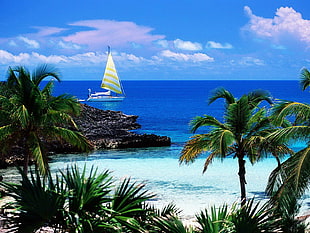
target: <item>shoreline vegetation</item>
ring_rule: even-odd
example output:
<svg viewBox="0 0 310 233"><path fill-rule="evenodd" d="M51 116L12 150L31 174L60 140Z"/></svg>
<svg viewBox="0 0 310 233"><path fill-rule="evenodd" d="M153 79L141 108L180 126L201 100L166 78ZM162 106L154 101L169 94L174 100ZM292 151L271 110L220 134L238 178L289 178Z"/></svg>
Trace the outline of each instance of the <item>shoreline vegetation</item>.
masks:
<svg viewBox="0 0 310 233"><path fill-rule="evenodd" d="M310 181L310 145L296 152L289 148L291 141L296 139L309 142L310 126L310 105L291 101L277 101L273 103L266 91L253 91L237 99L229 91L222 88L216 89L208 101L211 103L218 99L224 99L225 105L223 122L209 115L194 118L191 123L193 133L204 126L204 133L197 134L185 144L180 157L180 163L192 163L201 154L207 151L208 155L203 172L216 157L221 159L233 155L237 161L241 193L240 202L232 205L213 206L198 213L189 222L180 217L181 211L173 204L169 204L161 209L156 208L149 203L156 196L144 188L146 184L138 184L128 179L122 179L117 185L108 170L99 172L96 167L79 169L76 165L69 164L67 168L51 175L48 158L49 152L88 152L94 149L123 148L149 146L169 146L171 142L169 137L154 135L139 135L130 131L142 127L135 122L138 116L126 115L121 112L99 110L79 103L74 97L66 94L54 97L52 93L53 81L49 81L44 87L40 86L41 81L50 76L60 82L58 70L47 65L41 65L32 74L24 67L9 67L7 81L0 86L0 141L2 162L6 156L14 154L20 158L22 168L18 168L22 181L18 184L1 181L0 186L4 190L3 194L12 200L2 206L0 214L2 231L30 233L48 229L47 232L102 232L121 233L125 232L194 233L248 233L271 232L298 233L306 232L308 216L299 216L300 200L308 188ZM278 165L270 175L266 191L270 198L265 204L246 197L246 173L244 164L247 157L252 164L258 161L270 154L278 161ZM301 86L303 91L310 86L310 72L303 68L301 75ZM261 101L267 101L271 106L261 106ZM281 157L290 154L289 158L282 162ZM31 162L35 164L34 169L27 169Z"/></svg>
<svg viewBox="0 0 310 233"><path fill-rule="evenodd" d="M110 149L150 147L154 147L171 146L171 139L166 136L161 136L153 134L138 134L131 131L142 127L136 121L139 116L131 115L127 115L119 111L103 110L92 107L86 104L81 104L81 112L79 116L72 117L80 133L84 135L90 142L92 146L92 150L105 149ZM12 166L19 166L23 164L23 152L17 145L8 157L2 157L0 165L0 169L6 168ZM49 154L66 153L78 153L82 151L67 143L59 143L59 141L51 141L47 143L46 148Z"/></svg>

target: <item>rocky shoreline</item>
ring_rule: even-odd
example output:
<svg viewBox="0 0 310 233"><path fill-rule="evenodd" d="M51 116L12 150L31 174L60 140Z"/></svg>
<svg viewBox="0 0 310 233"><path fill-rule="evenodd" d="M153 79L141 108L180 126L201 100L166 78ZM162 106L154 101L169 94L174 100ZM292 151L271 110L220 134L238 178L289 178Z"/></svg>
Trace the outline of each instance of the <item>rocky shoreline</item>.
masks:
<svg viewBox="0 0 310 233"><path fill-rule="evenodd" d="M82 104L82 111L80 116L75 118L74 119L79 129L86 138L92 142L96 149L110 149L127 148L150 147L170 146L171 142L170 138L166 136L160 136L153 134L139 134L129 131L141 128L141 126L136 121L139 116L133 115L127 115L119 111L114 111L97 109L85 104Z"/></svg>
<svg viewBox="0 0 310 233"><path fill-rule="evenodd" d="M139 116L133 115L127 115L119 111L103 110L95 108L85 104L81 104L82 108L80 116L73 118L79 130L91 143L94 147L93 150L104 149L138 148L145 147L154 147L171 146L171 139L166 136L160 136L153 134L138 134L130 131L141 128L141 126L136 121ZM18 145L11 151L11 153L0 159L0 168L5 168L9 166L22 165L23 161L22 149ZM47 151L52 154L63 153L76 153L80 152L78 149L73 147L68 144L59 143L58 141L55 141L46 145Z"/></svg>

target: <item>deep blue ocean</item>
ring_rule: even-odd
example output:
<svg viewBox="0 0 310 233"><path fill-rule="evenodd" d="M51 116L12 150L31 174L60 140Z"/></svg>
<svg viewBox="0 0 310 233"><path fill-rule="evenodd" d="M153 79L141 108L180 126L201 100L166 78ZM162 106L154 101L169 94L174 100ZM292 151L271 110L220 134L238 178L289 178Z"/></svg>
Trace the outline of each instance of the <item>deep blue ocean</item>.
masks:
<svg viewBox="0 0 310 233"><path fill-rule="evenodd" d="M115 178L130 177L133 181L146 183L147 189L158 195L153 204L161 207L171 202L175 203L183 212L184 216L192 216L200 210L214 205L218 206L224 203L230 204L239 200L240 193L239 189L237 161L232 158L212 163L204 175L202 171L205 156L202 156L191 165L180 165L178 159L183 145L192 135L189 131L189 122L196 116L200 116L204 114L213 115L221 120L223 113L223 100L218 100L210 105L206 103L213 89L223 87L232 92L236 98L253 90L260 89L267 90L276 99L294 100L300 102L310 102L310 93L306 91L302 92L299 86L299 81L295 81L122 81L127 98L122 102L99 103L85 102L96 108L121 111L129 115L139 115L137 122L142 126L137 133L151 133L171 137L172 145L168 147L96 151L89 154L58 155L53 157L51 165L52 169L56 170L64 168L71 162L75 162L81 167L85 165L98 167L100 171L107 169L111 171ZM258 200L264 200L264 191L269 174L276 167L276 160L269 158L254 165L246 162L247 196L254 197ZM95 91L100 91L100 81L64 81L55 84L54 95L59 95L65 93L75 96L79 99L87 99L88 87ZM307 196L304 204L310 203Z"/></svg>
<svg viewBox="0 0 310 233"><path fill-rule="evenodd" d="M310 95L307 91L302 92L297 81L123 81L123 84L127 98L122 102L98 103L86 102L90 105L102 109L121 111L129 115L139 115L138 123L142 125L141 133L154 133L171 137L173 143L182 143L190 137L188 123L194 117L206 114L221 118L223 114L223 101L219 100L209 106L207 103L208 98L213 90L218 87L223 87L232 92L236 98L253 90L260 89L267 90L276 99L281 99L292 100L301 102L310 100ZM60 83L56 83L54 93L56 95L64 93L68 93L73 95L80 99L87 99L88 87L95 91L100 91L100 81L65 81Z"/></svg>

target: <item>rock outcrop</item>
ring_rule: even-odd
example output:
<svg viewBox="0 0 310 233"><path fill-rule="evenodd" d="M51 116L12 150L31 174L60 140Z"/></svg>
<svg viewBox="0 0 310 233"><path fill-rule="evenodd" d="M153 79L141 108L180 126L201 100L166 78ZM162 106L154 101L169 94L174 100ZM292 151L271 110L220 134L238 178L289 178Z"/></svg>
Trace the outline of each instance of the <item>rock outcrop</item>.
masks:
<svg viewBox="0 0 310 233"><path fill-rule="evenodd" d="M165 136L160 136L152 134L139 134L129 131L141 128L140 124L136 123L138 116L132 115L127 115L119 111L101 110L82 103L82 111L80 116L75 118L74 119L80 131L92 142L96 149L101 149L106 148L110 149L121 148L153 147L164 146L169 146L171 142L170 138Z"/></svg>
<svg viewBox="0 0 310 233"><path fill-rule="evenodd" d="M150 147L170 146L171 142L170 138L165 136L160 136L152 134L139 134L129 131L137 129L141 127L136 121L139 116L131 115L127 115L119 111L102 110L83 104L82 105L82 111L80 117L75 117L74 120L78 127L80 132L94 145L94 149L108 149L127 148ZM9 166L19 165L23 165L23 155L24 149L19 145L15 145L8 154L1 155L0 164L0 168L5 168ZM46 142L45 146L47 151L50 153L74 153L82 152L68 144L57 141ZM30 161L31 164L34 161Z"/></svg>

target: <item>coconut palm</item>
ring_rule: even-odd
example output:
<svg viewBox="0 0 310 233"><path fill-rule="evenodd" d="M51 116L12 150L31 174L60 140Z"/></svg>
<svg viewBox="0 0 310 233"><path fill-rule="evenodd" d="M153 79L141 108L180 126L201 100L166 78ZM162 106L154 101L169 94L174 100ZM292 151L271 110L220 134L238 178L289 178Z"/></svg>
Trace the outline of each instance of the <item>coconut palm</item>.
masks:
<svg viewBox="0 0 310 233"><path fill-rule="evenodd" d="M305 68L304 67L301 71L300 78L300 85L303 91L308 87L309 87L310 83L310 72Z"/></svg>
<svg viewBox="0 0 310 233"><path fill-rule="evenodd" d="M197 117L191 121L191 131L194 133L203 126L207 127L207 133L197 134L193 138L186 142L179 159L181 163L188 163L192 162L201 154L206 151L210 152L207 157L204 166L203 173L207 170L209 164L216 158L224 159L232 155L233 157L238 159L239 173L238 171L241 193L241 203L243 206L246 202L246 195L245 162L244 158L247 156L252 164L259 158L258 153L260 138L266 136L270 127L270 122L266 115L267 113L264 107L258 109L258 105L264 100L271 104L271 97L267 92L261 91L254 91L244 95L239 99L234 98L230 92L222 88L218 88L214 93L209 100L209 104L222 97L226 102L226 106L224 114L224 123L211 116L205 115L201 117Z"/></svg>
<svg viewBox="0 0 310 233"><path fill-rule="evenodd" d="M273 114L275 118L275 123L280 124L287 118L293 121L291 126L279 129L268 136L268 140L272 143L278 143L299 141L306 142L308 146L297 152L281 164L281 167L276 168L270 175L267 190L268 194L280 196L284 193L290 192L286 189L292 189L292 191L297 192L297 196L301 196L308 187L310 183L310 148L309 143L310 127L309 123L310 115L310 105L291 101L280 101L273 107Z"/></svg>
<svg viewBox="0 0 310 233"><path fill-rule="evenodd" d="M2 154L6 154L17 145L21 148L24 155L24 172L27 173L29 162L32 158L36 163L36 165L43 175L47 173L48 167L47 151L45 145L47 141L57 140L60 142L66 142L84 151L89 151L91 146L87 139L77 131L68 129L68 125L76 129L76 126L72 118L73 115L78 115L81 107L77 100L71 96L67 95L62 95L55 97L51 96L53 85L52 79L40 90L41 81L48 77L60 80L59 75L54 68L46 65L41 65L32 74L24 67L9 68L6 86L8 91L0 96L0 124L0 142Z"/></svg>

